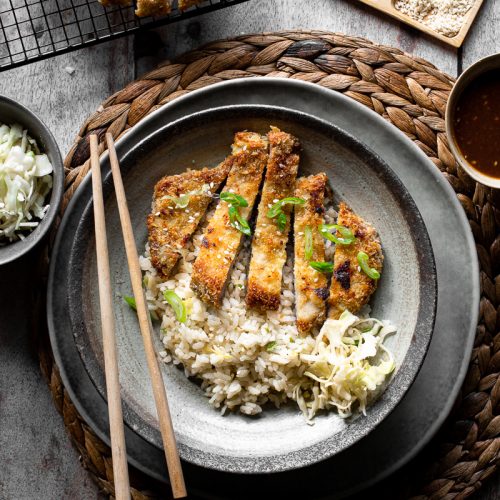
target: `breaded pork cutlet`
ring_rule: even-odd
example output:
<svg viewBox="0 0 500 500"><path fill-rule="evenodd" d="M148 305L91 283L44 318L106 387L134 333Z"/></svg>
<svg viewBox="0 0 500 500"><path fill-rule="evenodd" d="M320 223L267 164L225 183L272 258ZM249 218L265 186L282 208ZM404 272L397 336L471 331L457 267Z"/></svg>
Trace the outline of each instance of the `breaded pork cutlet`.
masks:
<svg viewBox="0 0 500 500"><path fill-rule="evenodd" d="M106 7L107 6L128 6L132 5L132 0L99 0L99 3Z"/></svg>
<svg viewBox="0 0 500 500"><path fill-rule="evenodd" d="M267 217L270 208L277 202L286 198L294 196L294 189L299 163L299 142L295 137L276 128L272 128L268 135L270 149L264 185L262 189L261 200L259 205L255 231L252 243L252 254L249 269L246 301L248 306L264 310L277 310L279 306L282 282L282 270L287 258L286 249L291 223L291 205L285 205L281 208L286 217L286 223L284 228L279 228L276 219Z"/></svg>
<svg viewBox="0 0 500 500"><path fill-rule="evenodd" d="M191 287L205 303L215 307L220 307L225 289L232 267L240 249L243 238L243 233L231 224L231 220L229 215L230 203L221 199L205 231L198 255L193 265L191 280ZM268 156L267 152L268 144L267 138L253 132L236 132L231 155L225 160L224 165L231 167L223 192L242 197L248 206L239 206L240 217L247 220L251 214L258 193Z"/></svg>
<svg viewBox="0 0 500 500"><path fill-rule="evenodd" d="M203 217L212 199L211 195L217 191L229 173L229 165L223 163L216 168L190 171L177 175L163 177L155 186L152 207L152 211L147 220L149 239L151 262L162 278L167 279L180 257L182 251L186 246Z"/></svg>
<svg viewBox="0 0 500 500"><path fill-rule="evenodd" d="M178 5L180 10L183 11L195 5L197 5L203 2L205 0L179 0Z"/></svg>
<svg viewBox="0 0 500 500"><path fill-rule="evenodd" d="M137 0L135 13L138 17L159 16L166 15L170 13L172 8L172 0Z"/></svg>
<svg viewBox="0 0 500 500"><path fill-rule="evenodd" d="M328 318L338 319L344 310L348 310L354 314L360 310L362 306L366 304L377 287L377 280L371 278L360 268L357 256L360 251L368 254L368 265L380 273L383 265L383 256L380 242L376 230L348 207L345 203L341 203L339 209L338 224L350 229L356 238L354 242L349 245L336 245L334 257L334 270L330 289Z"/></svg>
<svg viewBox="0 0 500 500"><path fill-rule="evenodd" d="M312 268L309 263L311 260L321 262L325 261L325 242L318 229L320 225L324 223L324 199L328 181L325 172L312 176L299 178L296 185L295 196L306 200L305 205L295 205L294 212L294 253L295 257L294 268L297 326L300 333L307 334L316 326L321 325L325 319L326 306L325 301L328 295L327 278L324 274ZM312 237L312 255L310 260L305 255L306 232L310 230Z"/></svg>

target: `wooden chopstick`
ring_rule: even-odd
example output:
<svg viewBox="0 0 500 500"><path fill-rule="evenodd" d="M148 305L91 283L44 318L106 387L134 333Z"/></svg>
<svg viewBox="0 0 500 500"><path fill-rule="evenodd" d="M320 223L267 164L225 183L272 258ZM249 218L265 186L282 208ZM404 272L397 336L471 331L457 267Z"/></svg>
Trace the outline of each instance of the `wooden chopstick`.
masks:
<svg viewBox="0 0 500 500"><path fill-rule="evenodd" d="M90 135L92 183L98 276L101 322L105 368L105 372L110 430L113 469L115 488L115 496L117 500L130 500L130 491L124 430L120 392L115 333L115 322L112 301L112 293L105 220L101 173L100 167L97 135Z"/></svg>
<svg viewBox="0 0 500 500"><path fill-rule="evenodd" d="M117 201L127 257L129 270L133 292L135 299L140 328L143 340L159 421L170 481L174 498L182 498L187 496L184 479L174 433L167 397L154 346L150 318L142 286L142 275L125 193L119 164L112 135L107 133L106 138Z"/></svg>

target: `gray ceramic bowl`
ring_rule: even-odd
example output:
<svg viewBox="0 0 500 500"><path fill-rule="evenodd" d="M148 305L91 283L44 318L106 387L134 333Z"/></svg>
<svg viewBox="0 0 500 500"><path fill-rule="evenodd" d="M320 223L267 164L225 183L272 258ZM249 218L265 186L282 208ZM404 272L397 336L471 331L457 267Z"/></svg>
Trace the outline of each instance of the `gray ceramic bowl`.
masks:
<svg viewBox="0 0 500 500"><path fill-rule="evenodd" d="M271 123L298 136L303 146L301 165L302 175L323 170L330 176L336 202L344 200L376 226L380 232L386 258L383 278L372 302L375 317L390 319L399 327L398 334L388 339L387 344L395 354L398 368L384 394L370 407L367 417L342 420L333 412L318 416L313 427L308 426L295 404L289 404L280 411L270 407L256 419L234 414L223 417L209 405L200 388L172 365L162 366L181 457L191 463L219 470L250 473L283 471L312 464L340 452L368 434L395 408L412 383L426 354L434 326L436 302L436 278L433 253L424 223L408 191L390 168L363 144L336 127L306 114L270 106L230 106L191 115L164 126L142 141L135 140L132 132L119 142L118 149L137 246L141 252L147 239L145 218L150 209L153 186L162 175L182 172L189 166L215 165L227 155L235 130L249 129L266 132ZM105 397L94 241L90 179L86 179L79 189L65 215L57 240L51 267L49 290L49 323L52 339L63 338L69 343L71 330L81 360L98 390ZM106 155L103 160L111 271L114 282L114 297L125 421L137 434L154 445L161 447L157 418L135 314L124 303L122 297L131 292L120 226L115 198L110 181L109 166ZM65 374L71 385L82 383L72 362ZM68 363L69 353L58 352L62 364Z"/></svg>
<svg viewBox="0 0 500 500"><path fill-rule="evenodd" d="M35 139L40 149L47 154L53 167L53 187L49 197L46 201L51 205L41 223L23 240L19 240L0 247L0 266L20 257L28 252L44 239L55 219L62 199L64 182L64 168L59 149L53 136L45 124L33 113L25 107L6 97L0 95L0 123L10 124L18 123L28 130L29 135Z"/></svg>
<svg viewBox="0 0 500 500"><path fill-rule="evenodd" d="M498 189L500 188L500 179L489 176L484 174L472 167L462 154L459 147L456 142L453 124L454 120L457 102L465 89L480 76L488 71L500 69L500 53L483 58L472 65L467 70L463 72L456 82L449 96L446 111L445 123L447 136L449 140L450 148L455 158L463 169L475 180L480 183Z"/></svg>

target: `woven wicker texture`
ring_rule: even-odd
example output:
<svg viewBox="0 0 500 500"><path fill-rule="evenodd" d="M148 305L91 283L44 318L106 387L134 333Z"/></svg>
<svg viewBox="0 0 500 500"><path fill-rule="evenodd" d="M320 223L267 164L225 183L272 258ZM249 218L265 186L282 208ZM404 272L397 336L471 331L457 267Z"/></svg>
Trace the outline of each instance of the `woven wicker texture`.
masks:
<svg viewBox="0 0 500 500"><path fill-rule="evenodd" d="M284 32L247 35L229 40L214 42L158 67L107 99L83 125L76 141L65 161L67 172L64 208L89 169L89 135L96 132L100 138L100 149L104 151L104 133L111 132L115 139L125 133L149 113L183 94L222 81L245 77L277 77L304 80L344 94L375 111L403 132L427 154L453 187L468 217L476 241L481 270L480 322L467 376L452 414L437 438L433 465L429 467L417 490L418 498L465 498L478 489L487 478L497 470L500 456L500 191L493 191L475 183L457 165L449 149L444 126L444 113L453 78L441 72L428 62L391 47L376 45L365 39L333 33L317 32ZM86 467L106 493L113 494L110 451L91 431L78 414L64 389L46 339L40 339L40 362L58 408ZM133 499L150 498L144 486L154 489L155 485L133 478Z"/></svg>

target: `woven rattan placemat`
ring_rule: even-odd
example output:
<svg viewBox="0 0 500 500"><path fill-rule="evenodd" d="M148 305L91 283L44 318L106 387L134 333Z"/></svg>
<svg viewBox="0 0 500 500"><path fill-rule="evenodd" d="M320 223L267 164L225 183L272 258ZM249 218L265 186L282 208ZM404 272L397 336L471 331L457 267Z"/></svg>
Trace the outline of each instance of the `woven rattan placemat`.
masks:
<svg viewBox="0 0 500 500"><path fill-rule="evenodd" d="M423 498L465 498L478 489L486 479L497 470L500 456L500 191L493 191L475 183L457 165L449 149L444 126L444 113L453 78L441 72L428 62L391 47L376 45L366 39L327 32L284 32L247 35L228 40L214 42L182 56L172 63L168 62L143 76L109 98L83 124L74 145L65 160L66 188L63 210L89 169L89 134L99 134L101 152L104 151L104 133L111 132L115 138L125 133L149 113L183 94L222 81L244 77L270 77L291 78L312 82L350 97L378 113L404 133L427 154L453 187L469 219L477 246L481 269L480 321L468 373L454 409L445 426L445 432L439 432L433 460L415 492ZM56 406L61 413L72 440L81 454L82 462L105 493L113 494L110 450L93 433L78 414L64 388L46 336L41 335L39 352L41 368L48 381ZM133 498L148 498L156 486L143 478L132 475Z"/></svg>

